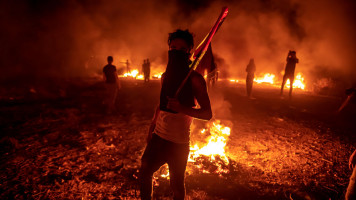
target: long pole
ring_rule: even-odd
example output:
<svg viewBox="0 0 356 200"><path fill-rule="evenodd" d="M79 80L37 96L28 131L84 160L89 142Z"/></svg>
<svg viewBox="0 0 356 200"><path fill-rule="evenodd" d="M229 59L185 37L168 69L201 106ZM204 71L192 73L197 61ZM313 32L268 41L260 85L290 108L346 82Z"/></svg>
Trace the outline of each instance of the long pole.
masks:
<svg viewBox="0 0 356 200"><path fill-rule="evenodd" d="M205 54L212 39L215 34L223 22L226 17L228 13L228 8L223 6L222 11L218 18L216 22L209 33L199 45L195 51L193 55L194 60L190 66L190 69L188 73L185 78L180 85L175 94L175 98L176 98L188 79L193 70L195 70L201 60Z"/></svg>

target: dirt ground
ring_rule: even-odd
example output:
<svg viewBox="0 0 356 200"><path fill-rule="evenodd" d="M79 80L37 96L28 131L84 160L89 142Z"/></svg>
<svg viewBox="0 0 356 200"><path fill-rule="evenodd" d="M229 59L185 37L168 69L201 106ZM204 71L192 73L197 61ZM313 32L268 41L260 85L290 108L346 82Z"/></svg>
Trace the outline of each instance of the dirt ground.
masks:
<svg viewBox="0 0 356 200"><path fill-rule="evenodd" d="M103 84L96 78L82 79L53 80L29 84L24 87L3 87L0 91L1 170L0 199L138 199L137 173L140 165L140 158L145 147L145 136L155 108L158 103L160 85L157 79L146 84L139 80L122 80L123 86L117 102L117 113L106 115L102 106ZM351 103L339 114L334 113L345 97L322 96L295 89L293 99L279 98L279 89L266 85L255 85L253 92L254 99L248 99L245 94L245 85L221 81L213 88L209 89L214 115L214 119L231 128L231 134L227 141L226 153L229 158L229 164L222 166L227 169L225 173L206 173L196 168L195 163L189 163L186 178L187 199L343 199L351 171L348 167L348 159L355 148L356 112L355 103ZM156 199L170 199L172 195L169 186L169 180L160 177L155 180L154 194ZM206 123L195 120L192 141L205 139L196 131ZM207 158L202 158L202 164L208 171L215 163L205 162Z"/></svg>

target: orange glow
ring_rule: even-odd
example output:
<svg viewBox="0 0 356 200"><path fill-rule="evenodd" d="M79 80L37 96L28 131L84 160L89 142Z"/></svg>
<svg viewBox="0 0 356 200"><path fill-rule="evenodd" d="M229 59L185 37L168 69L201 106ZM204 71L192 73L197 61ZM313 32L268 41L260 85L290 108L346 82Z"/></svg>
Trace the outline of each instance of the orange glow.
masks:
<svg viewBox="0 0 356 200"><path fill-rule="evenodd" d="M143 80L144 78L144 76L142 75L138 75L136 78L136 79Z"/></svg>
<svg viewBox="0 0 356 200"><path fill-rule="evenodd" d="M230 79L229 81L234 83L238 83L239 81L236 79Z"/></svg>
<svg viewBox="0 0 356 200"><path fill-rule="evenodd" d="M190 153L188 162L195 162L197 157L201 156L202 155L209 156L213 162L215 160L215 156L219 155L226 163L228 163L228 159L226 155L225 154L225 148L227 139L230 134L231 129L222 125L221 125L219 120L215 120L214 122L208 124L208 128L207 129L203 129L199 132L204 135L207 130L210 134L210 135L206 140L206 144L201 145L197 144L195 144L190 148L191 152Z"/></svg>
<svg viewBox="0 0 356 200"><path fill-rule="evenodd" d="M254 80L257 84L266 83L270 84L276 87L280 87L281 83L280 82L276 82L275 79L276 76L274 74L270 73L265 73L263 76L255 78ZM298 88L304 90L305 90L305 84L303 74L299 72L296 76L294 80L293 87L294 88ZM290 88L290 83L289 78L286 83L286 87L289 88Z"/></svg>
<svg viewBox="0 0 356 200"><path fill-rule="evenodd" d="M151 77L155 78L160 79L163 73L164 72L158 72L160 73L156 73Z"/></svg>
<svg viewBox="0 0 356 200"><path fill-rule="evenodd" d="M254 81L258 83L267 83L274 84L274 81L275 75L270 73L265 73L263 77L260 77L254 78Z"/></svg>
<svg viewBox="0 0 356 200"><path fill-rule="evenodd" d="M132 70L132 71L128 73L124 73L126 74L119 76L122 77L131 77L136 78L139 73L140 72L136 69Z"/></svg>
<svg viewBox="0 0 356 200"><path fill-rule="evenodd" d="M304 77L303 77L302 73L299 72L295 78L294 82L293 83L293 88L299 88L303 90L305 89ZM290 88L290 83L289 78L286 83L287 88Z"/></svg>
<svg viewBox="0 0 356 200"><path fill-rule="evenodd" d="M203 173L215 173L220 174L228 172L228 169L223 169L222 165L226 165L229 164L229 160L225 152L225 149L228 138L230 136L231 128L220 124L219 120L214 121L207 124L207 128L200 130L199 132L202 136L209 134L204 143L196 143L190 147L190 153L188 159L188 163L194 163L195 167L199 169ZM213 172L203 169L203 164L197 162L202 156L209 157L209 162L217 167ZM169 171L167 165L163 165L159 171L160 177L169 179ZM219 163L218 159L222 160L223 164Z"/></svg>

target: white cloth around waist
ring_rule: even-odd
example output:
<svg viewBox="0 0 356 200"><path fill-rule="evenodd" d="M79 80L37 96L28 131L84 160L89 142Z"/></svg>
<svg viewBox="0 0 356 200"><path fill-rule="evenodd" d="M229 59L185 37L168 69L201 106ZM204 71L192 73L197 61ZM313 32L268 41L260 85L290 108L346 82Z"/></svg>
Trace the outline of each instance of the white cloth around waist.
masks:
<svg viewBox="0 0 356 200"><path fill-rule="evenodd" d="M155 133L162 138L169 141L176 143L189 143L190 139L190 126L192 122L193 118L187 115L180 113L172 113L164 111L160 111L157 119L155 128L154 133Z"/></svg>

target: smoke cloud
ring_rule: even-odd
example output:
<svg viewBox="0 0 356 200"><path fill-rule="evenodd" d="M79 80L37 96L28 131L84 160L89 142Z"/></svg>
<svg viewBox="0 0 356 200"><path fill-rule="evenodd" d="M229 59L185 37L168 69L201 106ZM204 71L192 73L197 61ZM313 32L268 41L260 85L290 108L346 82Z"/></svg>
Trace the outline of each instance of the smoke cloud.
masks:
<svg viewBox="0 0 356 200"><path fill-rule="evenodd" d="M108 55L114 56L114 64L119 68L123 68L126 60L131 63L131 67L140 69L143 59L149 58L154 71L163 71L167 61L167 34L178 28L188 29L195 34L196 45L203 39L215 21L223 6L229 6L229 15L211 43L221 74L235 78L245 77L245 68L250 58L255 58L257 73L274 73L281 78L288 50L295 50L300 61L295 71L305 74L307 82L317 78L338 76L343 81L350 82L355 80L354 64L356 59L353 55L356 51L355 38L356 26L354 21L356 4L351 0L334 1L330 0L316 1L298 0L280 1L275 0L223 1L165 1L161 0L145 1L131 1L127 0L111 1L78 0L74 1L41 1L37 0L1 2L0 24L3 30L0 42L2 47L0 51L1 55L2 79L23 76L40 78L44 76L87 76L101 71Z"/></svg>

